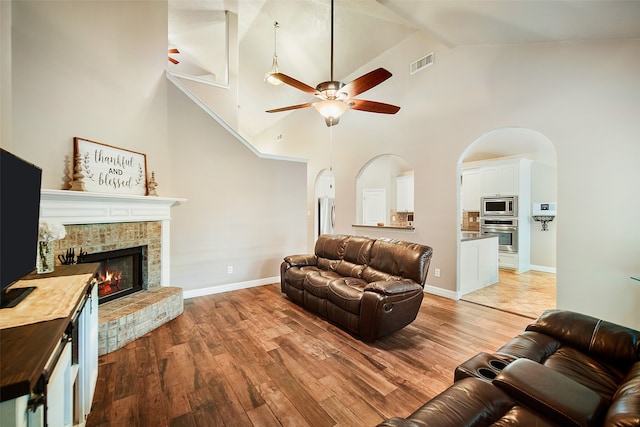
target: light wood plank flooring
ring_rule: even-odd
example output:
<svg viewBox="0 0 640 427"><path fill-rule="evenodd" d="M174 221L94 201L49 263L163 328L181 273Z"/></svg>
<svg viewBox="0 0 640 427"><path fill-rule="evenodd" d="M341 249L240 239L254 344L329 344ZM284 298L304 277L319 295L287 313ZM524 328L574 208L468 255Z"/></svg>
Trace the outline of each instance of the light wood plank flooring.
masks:
<svg viewBox="0 0 640 427"><path fill-rule="evenodd" d="M548 309L556 308L556 274L536 271L530 271L520 274L512 270L499 269L499 282L462 296L463 300L475 303L535 319L544 311Z"/></svg>
<svg viewBox="0 0 640 427"><path fill-rule="evenodd" d="M372 344L366 344L301 308L282 295L278 284L185 300L184 314L126 346L99 359L99 377L92 410L86 426L372 426L389 417L409 415L426 401L452 384L454 367L481 351L492 351L523 330L530 319L463 301L457 301L426 294L417 321L394 334Z"/></svg>

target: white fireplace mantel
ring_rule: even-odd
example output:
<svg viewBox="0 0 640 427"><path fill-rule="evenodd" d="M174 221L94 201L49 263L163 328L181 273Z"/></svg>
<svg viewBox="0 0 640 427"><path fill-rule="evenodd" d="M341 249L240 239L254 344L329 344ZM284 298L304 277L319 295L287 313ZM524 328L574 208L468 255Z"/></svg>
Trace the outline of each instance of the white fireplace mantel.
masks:
<svg viewBox="0 0 640 427"><path fill-rule="evenodd" d="M165 197L128 195L61 190L41 189L40 220L56 222L66 225L85 224L162 221L161 256L162 273L161 286L170 286L170 229L171 207L187 201L186 199Z"/></svg>
<svg viewBox="0 0 640 427"><path fill-rule="evenodd" d="M64 224L86 224L128 222L159 221L171 220L171 207L183 203L187 199L149 196L141 196L61 190L42 189L41 193L40 214L41 220L60 222Z"/></svg>

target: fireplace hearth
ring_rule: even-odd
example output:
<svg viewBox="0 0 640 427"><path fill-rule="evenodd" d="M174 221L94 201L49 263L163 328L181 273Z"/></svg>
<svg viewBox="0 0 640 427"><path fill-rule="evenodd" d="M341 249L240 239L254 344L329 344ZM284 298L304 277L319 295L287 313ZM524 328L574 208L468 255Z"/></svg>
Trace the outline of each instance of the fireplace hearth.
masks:
<svg viewBox="0 0 640 427"><path fill-rule="evenodd" d="M96 279L98 283L99 304L129 295L144 289L144 263L147 246L139 246L128 248L99 252L85 255L82 259L82 263L99 262L100 266L96 275Z"/></svg>

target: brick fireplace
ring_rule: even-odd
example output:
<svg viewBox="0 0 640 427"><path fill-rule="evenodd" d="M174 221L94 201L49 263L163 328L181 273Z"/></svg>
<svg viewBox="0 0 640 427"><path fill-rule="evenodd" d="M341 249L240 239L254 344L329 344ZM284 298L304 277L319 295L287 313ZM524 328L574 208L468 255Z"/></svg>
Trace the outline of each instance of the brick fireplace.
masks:
<svg viewBox="0 0 640 427"><path fill-rule="evenodd" d="M99 305L99 355L106 354L123 346L182 313L183 307L182 288L170 286L170 207L180 204L184 199L147 196L115 195L61 190L41 190L41 220L59 222L65 225L67 236L55 243L55 264L60 265L59 255L65 256L72 248L76 256L85 251L89 258L97 254L134 248L143 248L141 257L142 269L142 290Z"/></svg>
<svg viewBox="0 0 640 427"><path fill-rule="evenodd" d="M56 241L55 254L64 254L73 249L76 256L82 251L87 254L84 258L84 262L97 262L101 260L103 254L135 248L144 248L142 260L142 288L146 290L161 287L162 267L162 221L150 221L148 222L129 222L98 224L81 224L65 225L67 236L63 239Z"/></svg>

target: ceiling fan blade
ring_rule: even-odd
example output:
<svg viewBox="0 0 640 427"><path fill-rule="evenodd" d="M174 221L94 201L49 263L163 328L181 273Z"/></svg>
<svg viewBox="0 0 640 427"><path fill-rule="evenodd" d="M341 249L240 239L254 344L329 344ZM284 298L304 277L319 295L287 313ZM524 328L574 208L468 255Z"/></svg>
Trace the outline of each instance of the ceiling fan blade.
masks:
<svg viewBox="0 0 640 427"><path fill-rule="evenodd" d="M274 109L270 110L266 110L267 113L271 113L287 111L297 109L305 108L309 107L313 105L313 103L306 103L302 104L294 105L291 106Z"/></svg>
<svg viewBox="0 0 640 427"><path fill-rule="evenodd" d="M178 49L176 48L172 48L168 50L168 53L177 54L179 54L180 53Z"/></svg>
<svg viewBox="0 0 640 427"><path fill-rule="evenodd" d="M168 57L168 60L172 63L176 65L180 62L179 61L171 57Z"/></svg>
<svg viewBox="0 0 640 427"><path fill-rule="evenodd" d="M343 87L340 92L344 92L347 93L348 97L352 97L364 92L378 85L392 76L390 72L383 68L378 68L350 82Z"/></svg>
<svg viewBox="0 0 640 427"><path fill-rule="evenodd" d="M302 91L308 93L315 95L318 91L316 89L306 84L286 75L282 73L273 73L272 76L277 79L286 84Z"/></svg>
<svg viewBox="0 0 640 427"><path fill-rule="evenodd" d="M388 114L393 114L397 113L401 107L393 105L374 101L352 99L348 101L348 102L351 109L370 112Z"/></svg>

